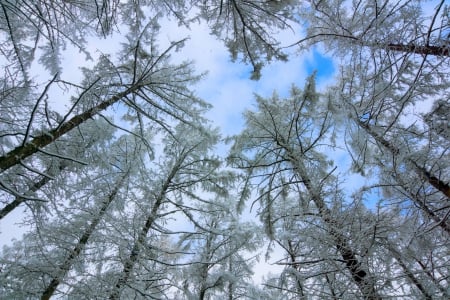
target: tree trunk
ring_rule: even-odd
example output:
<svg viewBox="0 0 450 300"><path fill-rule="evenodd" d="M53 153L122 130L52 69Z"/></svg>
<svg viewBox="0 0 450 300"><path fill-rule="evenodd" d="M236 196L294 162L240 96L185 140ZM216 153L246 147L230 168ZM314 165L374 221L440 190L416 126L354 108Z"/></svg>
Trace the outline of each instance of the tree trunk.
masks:
<svg viewBox="0 0 450 300"><path fill-rule="evenodd" d="M412 44L399 44L391 43L387 45L387 49L389 50L403 52L420 54L424 55L443 56L450 56L450 47L448 46L435 46L427 45L423 46Z"/></svg>
<svg viewBox="0 0 450 300"><path fill-rule="evenodd" d="M31 141L12 150L0 158L0 173L18 164L21 160L25 159L39 151L39 149L49 145L68 132L77 127L100 112L106 109L123 98L134 92L140 88L140 84L135 84L123 92L119 93L116 95L94 107L80 114L73 117L66 122L51 130L33 138Z"/></svg>
<svg viewBox="0 0 450 300"><path fill-rule="evenodd" d="M406 161L414 170L419 176L427 181L431 185L442 193L448 198L450 199L450 187L448 183L446 183L428 171L423 167L418 166L416 162L410 158L407 158ZM357 124L362 128L379 143L387 149L394 155L397 155L400 151L400 150L374 131L369 125L361 121L357 120Z"/></svg>
<svg viewBox="0 0 450 300"><path fill-rule="evenodd" d="M177 162L172 168L171 172L166 179L156 200L149 215L148 216L144 225L141 229L128 258L125 262L121 274L108 298L111 300L118 299L120 298L120 291L123 286L127 283L135 264L137 261L141 251L142 247L145 243L146 237L156 218L157 213L165 198L167 192L173 179L178 172L181 165L188 153L187 151L184 155L181 155Z"/></svg>
<svg viewBox="0 0 450 300"><path fill-rule="evenodd" d="M13 201L9 203L0 210L0 220L16 208L22 203L26 201L27 200L26 196L22 197L17 196ZM52 178L48 176L42 176L41 179L33 184L24 195L28 195L33 193L35 192L52 180ZM65 168L67 167L67 164L63 163L61 163L59 167L59 172L60 172Z"/></svg>
<svg viewBox="0 0 450 300"><path fill-rule="evenodd" d="M431 295L427 292L423 285L420 282L415 276L413 272L408 268L404 262L403 262L401 253L400 253L393 247L388 245L388 249L396 260L400 266L403 270L403 271L410 280L418 289L422 294L424 298L423 299L429 300L433 299Z"/></svg>
<svg viewBox="0 0 450 300"><path fill-rule="evenodd" d="M74 260L77 258L88 242L91 236L98 224L102 219L107 209L114 199L129 173L128 171L124 176L121 177L115 188L105 200L102 205L99 212L85 231L79 240L76 246L74 247L66 258L64 262L59 268L60 271L58 275L53 277L52 280L43 293L40 300L49 300L56 290L61 281L66 275L69 271L72 265Z"/></svg>
<svg viewBox="0 0 450 300"><path fill-rule="evenodd" d="M349 245L346 237L336 230L338 228L337 223L333 218L324 200L320 195L320 191L315 188L307 173L306 168L302 162L294 156L294 153L290 147L283 143L276 142L287 151L287 158L294 168L295 172L299 175L310 195L312 200L318 208L320 217L328 227L330 232L329 233L332 238L334 243L344 262L347 269L350 273L355 284L357 285L365 299L370 300L379 300L383 299L376 292L372 278L363 268L355 253Z"/></svg>
<svg viewBox="0 0 450 300"><path fill-rule="evenodd" d="M228 290L228 300L233 300L234 298L234 285L232 281L230 281L227 288ZM233 274L233 261L232 256L231 254L228 260L228 272L231 274Z"/></svg>

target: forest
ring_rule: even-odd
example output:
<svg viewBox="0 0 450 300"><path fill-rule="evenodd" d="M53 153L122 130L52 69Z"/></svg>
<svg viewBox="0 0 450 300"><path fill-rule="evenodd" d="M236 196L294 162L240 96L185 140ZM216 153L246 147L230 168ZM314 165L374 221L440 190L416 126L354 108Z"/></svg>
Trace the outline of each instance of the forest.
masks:
<svg viewBox="0 0 450 300"><path fill-rule="evenodd" d="M450 5L447 1L381 0L0 0L0 227L0 299L231 299L367 299L450 299ZM200 24L227 52L229 65L245 65L247 82L263 82L270 95L256 93L249 99L228 98L230 106L248 100L238 133L230 134L207 116L215 104L214 99L202 98L196 89L209 76L198 69L195 61L174 59L202 49L189 49L188 37L168 40L168 22L194 37ZM288 94L277 90L276 80L284 80L264 71L279 61L288 69L300 69L297 57L316 51L333 59L334 72L324 84L319 84L320 65L300 82L292 82ZM115 46L99 51L95 46L113 41ZM84 63L67 64L74 52ZM266 273L258 275L260 263L265 263ZM11 240L4 238L6 233L16 236ZM282 34L291 35L288 44Z"/></svg>

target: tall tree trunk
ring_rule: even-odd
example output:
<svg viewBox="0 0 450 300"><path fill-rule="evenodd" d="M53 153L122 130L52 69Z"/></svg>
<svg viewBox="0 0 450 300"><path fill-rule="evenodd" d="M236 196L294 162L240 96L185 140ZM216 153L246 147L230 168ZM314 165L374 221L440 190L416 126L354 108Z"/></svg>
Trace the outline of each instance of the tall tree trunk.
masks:
<svg viewBox="0 0 450 300"><path fill-rule="evenodd" d="M234 298L234 285L232 281L229 281L227 289L228 289L228 300L233 300ZM228 261L228 270L229 274L233 274L233 262L232 255L230 255Z"/></svg>
<svg viewBox="0 0 450 300"><path fill-rule="evenodd" d="M400 253L392 246L388 245L388 249L391 253L400 266L407 277L417 288L422 294L423 295L423 299L431 300L433 299L430 293L427 292L427 291L414 274L406 265L403 261L401 253Z"/></svg>
<svg viewBox="0 0 450 300"><path fill-rule="evenodd" d="M338 226L337 222L332 218L332 214L320 194L320 190L315 187L310 178L302 161L298 159L290 147L282 141L276 141L278 145L285 149L287 153L287 159L292 165L295 171L302 180L312 200L318 209L321 218L327 226L331 237L333 240L334 244L344 261L346 268L350 273L353 280L360 290L365 299L370 300L380 300L382 299L375 290L373 279L364 268L353 250L350 246L346 237L337 230Z"/></svg>
<svg viewBox="0 0 450 300"><path fill-rule="evenodd" d="M450 56L450 48L447 46L440 46L424 45L424 46L412 44L400 44L390 43L385 47L389 50L403 52L420 54L424 55L443 56ZM382 45L379 46L382 47Z"/></svg>
<svg viewBox="0 0 450 300"><path fill-rule="evenodd" d="M446 183L439 178L423 167L420 167L415 161L410 158L406 158L406 161L419 176L424 179L432 186L438 190L448 198L450 199L450 184ZM373 130L369 125L357 119L357 124L362 128L379 143L392 153L394 156L400 153L400 149L399 149L380 135Z"/></svg>
<svg viewBox="0 0 450 300"><path fill-rule="evenodd" d="M0 173L18 164L21 160L25 159L39 151L39 149L49 145L68 132L77 127L100 112L106 109L123 98L138 90L141 85L136 83L124 91L97 105L61 124L57 127L33 138L32 140L25 144L17 147L0 158Z"/></svg>
<svg viewBox="0 0 450 300"><path fill-rule="evenodd" d="M143 245L144 246L147 235L155 221L157 213L164 201L167 192L173 179L178 172L181 165L188 153L187 151L183 156L182 154L176 163L172 168L162 187L160 192L157 197L150 213L148 216L144 225L141 229L135 242L128 258L125 262L121 273L119 278L113 288L108 298L111 300L120 298L120 292L123 286L126 285L133 270L134 266L138 259Z"/></svg>
<svg viewBox="0 0 450 300"><path fill-rule="evenodd" d="M74 248L70 252L61 266L59 266L59 270L58 275L53 277L50 283L44 291L41 297L41 300L46 300L50 299L56 290L59 285L61 281L67 274L71 268L74 261L85 247L98 224L103 218L109 206L115 198L120 188L123 184L128 176L129 172L126 172L120 179L115 186L115 187L109 195L103 202L101 207L99 211L83 234Z"/></svg>
<svg viewBox="0 0 450 300"><path fill-rule="evenodd" d="M49 176L41 176L41 179L34 183L28 190L24 195L24 197L16 196L14 200L3 207L0 211L0 220L24 202L27 201L26 195L29 195L35 192L52 180L53 179ZM60 172L65 168L68 166L63 162L62 162L59 167L59 172Z"/></svg>

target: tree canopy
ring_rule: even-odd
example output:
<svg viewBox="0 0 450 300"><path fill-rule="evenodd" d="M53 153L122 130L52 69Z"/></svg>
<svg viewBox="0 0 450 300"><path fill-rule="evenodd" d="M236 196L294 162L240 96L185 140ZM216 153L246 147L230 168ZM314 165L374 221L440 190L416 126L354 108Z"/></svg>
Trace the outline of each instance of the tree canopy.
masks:
<svg viewBox="0 0 450 300"><path fill-rule="evenodd" d="M1 225L15 211L20 215L16 225L26 229L26 234L10 242L0 242L0 298L17 299L273 299L450 299L450 53L450 6L445 1L247 0L164 0L26 1L0 0L0 62L3 70L0 83L0 230L16 230ZM199 97L195 85L206 76L196 70L195 62L175 60L174 55L183 56L189 37L167 41L164 23L175 22L179 28L195 36L192 26L199 23L207 26L212 36L224 44L233 63L250 66L248 77L258 81L273 61L285 61L285 68L301 68L293 64L294 58L315 51L332 56L336 71L325 86L319 84L313 71L302 84L293 83L288 95L274 91L272 95L254 94L254 105L243 114L244 125L236 135L226 137L207 115L214 101ZM85 61L75 71L67 62L67 54L78 52ZM262 276L254 273L262 259L278 267ZM101 53L91 45L113 41L115 46ZM357 175L364 183L351 182ZM282 34L292 37L288 44Z"/></svg>

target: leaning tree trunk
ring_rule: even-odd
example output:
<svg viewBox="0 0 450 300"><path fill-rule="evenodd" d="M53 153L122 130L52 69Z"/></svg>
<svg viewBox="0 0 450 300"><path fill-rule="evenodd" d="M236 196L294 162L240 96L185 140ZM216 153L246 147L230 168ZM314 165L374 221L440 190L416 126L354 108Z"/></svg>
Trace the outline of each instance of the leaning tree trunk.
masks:
<svg viewBox="0 0 450 300"><path fill-rule="evenodd" d="M413 283L422 294L424 299L428 300L432 300L433 299L430 293L426 290L424 286L416 276L412 270L410 270L404 262L402 258L402 254L396 249L392 246L388 245L387 247L389 251L393 256L400 266L408 279Z"/></svg>
<svg viewBox="0 0 450 300"><path fill-rule="evenodd" d="M150 213L148 216L144 225L141 229L135 242L128 258L125 262L120 276L113 288L108 298L112 300L120 298L120 292L123 286L127 284L127 283L140 254L148 233L155 222L158 211L163 203L167 192L171 184L171 182L178 172L181 165L187 155L187 152L179 158L177 162L172 168L172 169L161 188L161 190L157 197Z"/></svg>
<svg viewBox="0 0 450 300"><path fill-rule="evenodd" d="M365 299L370 300L380 300L382 299L377 292L374 285L373 279L364 268L356 255L355 251L350 246L346 237L337 230L338 226L337 222L333 217L324 200L321 196L318 189L315 187L310 178L303 163L297 158L291 148L283 142L277 141L277 144L285 149L287 153L287 159L291 164L297 174L302 180L312 199L319 211L319 215L324 222L328 227L330 235L336 248L343 259L346 269L350 272L353 282L357 285Z"/></svg>
<svg viewBox="0 0 450 300"><path fill-rule="evenodd" d="M438 190L443 194L450 199L450 185L434 175L423 167L420 167L415 161L410 158L406 158L406 161L420 177L424 179L431 185ZM362 128L379 143L388 150L393 154L391 155L396 155L400 153L400 149L396 147L391 143L377 133L367 124L361 121L357 120L357 124Z"/></svg>
<svg viewBox="0 0 450 300"><path fill-rule="evenodd" d="M23 145L17 147L0 158L0 173L20 163L20 161L29 157L39 151L39 149L44 147L56 141L56 140L70 131L109 107L123 98L138 90L141 86L139 84L135 84L126 90L110 98L80 114L73 117L69 120L61 124L57 127L33 138L32 140Z"/></svg>
<svg viewBox="0 0 450 300"><path fill-rule="evenodd" d="M26 201L28 200L27 195L30 195L37 191L44 186L53 179L51 178L53 177L41 175L43 176L29 188L27 192L25 192L24 196L16 196L14 200L3 207L0 211L0 220L3 218L16 208L21 204ZM63 161L58 168L58 172L60 172L66 168L68 166Z"/></svg>
<svg viewBox="0 0 450 300"><path fill-rule="evenodd" d="M44 291L41 296L41 300L49 300L52 296L61 282L61 281L67 274L71 268L75 259L79 256L81 252L85 247L98 224L103 218L109 206L114 200L120 188L123 184L128 176L129 172L126 172L120 179L117 183L115 187L111 192L108 197L104 200L101 207L99 211L92 221L90 225L86 229L76 245L69 253L63 263L59 267L59 271L57 275L53 277L50 283Z"/></svg>
<svg viewBox="0 0 450 300"><path fill-rule="evenodd" d="M403 44L399 44L391 43L385 46L389 50L401 52L412 53L424 55L443 56L450 56L450 49L449 47L439 46L427 45ZM379 46L382 47L382 45Z"/></svg>

